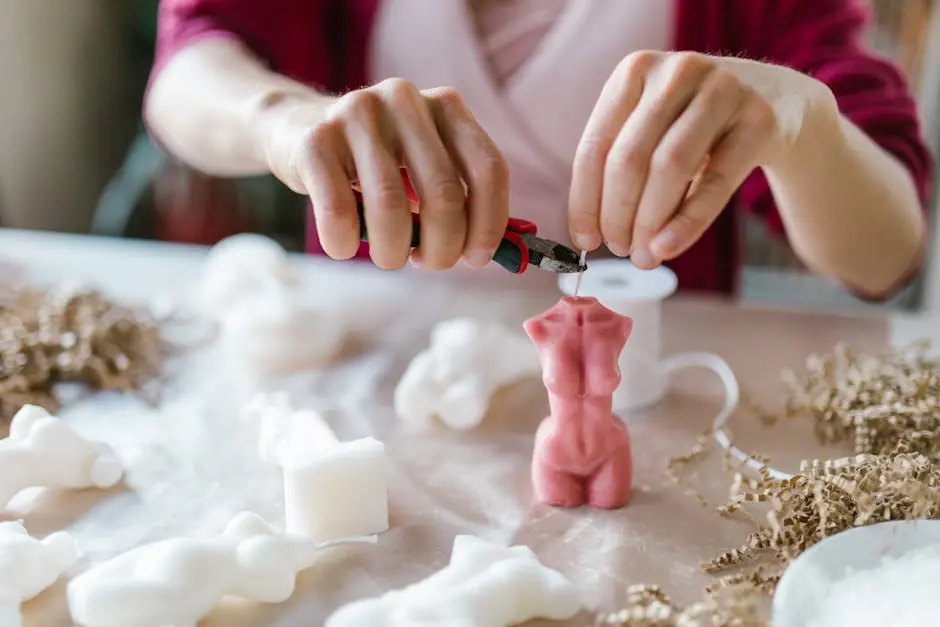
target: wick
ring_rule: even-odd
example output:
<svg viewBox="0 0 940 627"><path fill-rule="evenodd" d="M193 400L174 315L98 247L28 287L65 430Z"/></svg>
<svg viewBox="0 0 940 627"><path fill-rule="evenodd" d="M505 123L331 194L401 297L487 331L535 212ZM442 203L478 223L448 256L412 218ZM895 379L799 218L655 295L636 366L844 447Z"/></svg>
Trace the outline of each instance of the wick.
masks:
<svg viewBox="0 0 940 627"><path fill-rule="evenodd" d="M580 256L579 266L581 269L579 270L576 284L575 288L574 295L577 298L579 294L584 271L583 269L585 266L587 250L582 250Z"/></svg>

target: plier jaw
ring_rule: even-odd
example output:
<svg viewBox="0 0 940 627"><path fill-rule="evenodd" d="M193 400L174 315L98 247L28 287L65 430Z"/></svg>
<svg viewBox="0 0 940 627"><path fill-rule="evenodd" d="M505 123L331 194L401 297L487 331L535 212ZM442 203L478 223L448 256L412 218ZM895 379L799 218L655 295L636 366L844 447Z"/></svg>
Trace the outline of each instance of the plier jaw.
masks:
<svg viewBox="0 0 940 627"><path fill-rule="evenodd" d="M578 252L557 242L537 237L537 224L524 220L509 218L505 235L494 257L495 261L511 272L521 274L531 265L547 271L558 273L571 273L580 272L586 269L586 264L582 264Z"/></svg>

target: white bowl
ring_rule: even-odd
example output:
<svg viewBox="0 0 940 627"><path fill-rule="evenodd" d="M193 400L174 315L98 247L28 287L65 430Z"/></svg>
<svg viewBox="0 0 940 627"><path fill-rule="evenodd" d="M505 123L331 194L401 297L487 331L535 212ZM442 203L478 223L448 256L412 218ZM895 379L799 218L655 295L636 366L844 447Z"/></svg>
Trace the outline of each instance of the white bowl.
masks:
<svg viewBox="0 0 940 627"><path fill-rule="evenodd" d="M940 545L940 520L917 520L913 521L890 521L851 529L828 538L809 549L792 562L785 571L776 589L773 599L773 627L805 627L817 613L831 585L846 576L847 568L856 571L879 567L885 557L897 558L926 547Z"/></svg>

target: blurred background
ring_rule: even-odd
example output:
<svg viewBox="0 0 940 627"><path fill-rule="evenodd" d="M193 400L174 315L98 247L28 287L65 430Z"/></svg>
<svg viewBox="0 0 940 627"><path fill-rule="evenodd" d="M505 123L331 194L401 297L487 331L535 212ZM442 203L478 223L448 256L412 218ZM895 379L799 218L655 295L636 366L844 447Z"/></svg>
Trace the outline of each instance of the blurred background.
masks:
<svg viewBox="0 0 940 627"><path fill-rule="evenodd" d="M0 0L0 226L205 244L211 244L234 233L252 231L268 234L295 251L303 246L304 201L269 177L235 180L206 177L168 159L149 140L141 125L140 104L152 58L157 0ZM876 20L869 34L872 45L904 66L920 99L925 130L936 155L940 138L940 0L870 0ZM758 223L743 223L747 263L741 278L741 298L749 303L831 309L857 309L874 307L858 302L837 287L806 272L787 245L769 237ZM940 246L932 246L931 261L918 281L886 306L905 311L920 310L932 292L940 303Z"/></svg>
<svg viewBox="0 0 940 627"><path fill-rule="evenodd" d="M741 276L741 298L755 303L810 308L852 310L885 307L905 311L918 311L929 302L937 304L940 313L940 246L931 245L930 261L916 281L906 290L886 305L873 305L859 302L840 288L823 279L812 275L806 270L786 243L770 237L757 221L746 221L743 228L747 262ZM878 51L899 63L904 69L919 100L926 138L934 155L938 154L940 147L940 0L867 0L873 11L874 19L868 35L871 45ZM939 198L936 184L932 204L935 216ZM938 226L934 224L934 240L938 240Z"/></svg>

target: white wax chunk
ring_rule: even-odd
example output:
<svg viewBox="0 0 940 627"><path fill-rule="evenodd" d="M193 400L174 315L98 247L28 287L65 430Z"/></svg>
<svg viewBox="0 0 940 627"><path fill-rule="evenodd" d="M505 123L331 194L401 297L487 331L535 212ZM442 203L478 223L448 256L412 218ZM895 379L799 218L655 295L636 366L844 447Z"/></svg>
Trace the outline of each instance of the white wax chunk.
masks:
<svg viewBox="0 0 940 627"><path fill-rule="evenodd" d="M296 574L314 564L319 547L308 539L300 539L277 533L259 516L251 512L243 512L232 519L223 532L217 536L197 539L175 538L138 547L94 567L72 580L67 587L68 606L73 621L84 627L194 627L225 596L234 596L261 603L281 603L294 593Z"/></svg>
<svg viewBox="0 0 940 627"><path fill-rule="evenodd" d="M79 551L71 535L65 532L54 533L41 540L31 537L21 522L0 522L0 627L18 627L21 623L20 604L37 596L59 579L65 571L72 567L79 557Z"/></svg>
<svg viewBox="0 0 940 627"><path fill-rule="evenodd" d="M284 487L286 529L288 533L304 535L318 542L327 542L351 537L377 534L388 530L387 459L384 443L370 437L344 442L339 441L322 416L315 411L293 409L284 396L261 396L252 401L245 413L261 421L259 446L261 458L281 467Z"/></svg>
<svg viewBox="0 0 940 627"><path fill-rule="evenodd" d="M568 620L581 611L582 603L574 586L560 573L542 565L531 550L524 546L508 547L490 543L472 536L462 535L455 538L451 559L448 565L425 579L403 589L392 591L378 597L357 601L339 609L327 619L325 627L426 627L430 626L469 627L506 627L537 618Z"/></svg>
<svg viewBox="0 0 940 627"><path fill-rule="evenodd" d="M534 347L527 337L498 323L465 318L458 318L438 324L432 332L429 347L413 359L395 390L394 404L397 414L404 420L417 425L426 425L436 418L451 429L465 430L480 425L486 414L493 394L500 388L526 376L539 374L540 366Z"/></svg>
<svg viewBox="0 0 940 627"><path fill-rule="evenodd" d="M4 508L14 496L23 490L35 487L79 489L93 487L108 488L117 484L123 476L123 468L111 449L106 444L87 440L78 434L66 423L50 414L43 408L27 404L12 419L9 436L0 442L0 509Z"/></svg>
<svg viewBox="0 0 940 627"><path fill-rule="evenodd" d="M320 451L304 463L292 463L283 467L286 529L289 533L304 534L321 543L348 537L378 534L388 530L387 461L384 443L372 438L364 438L355 441L338 443L331 447Z"/></svg>

